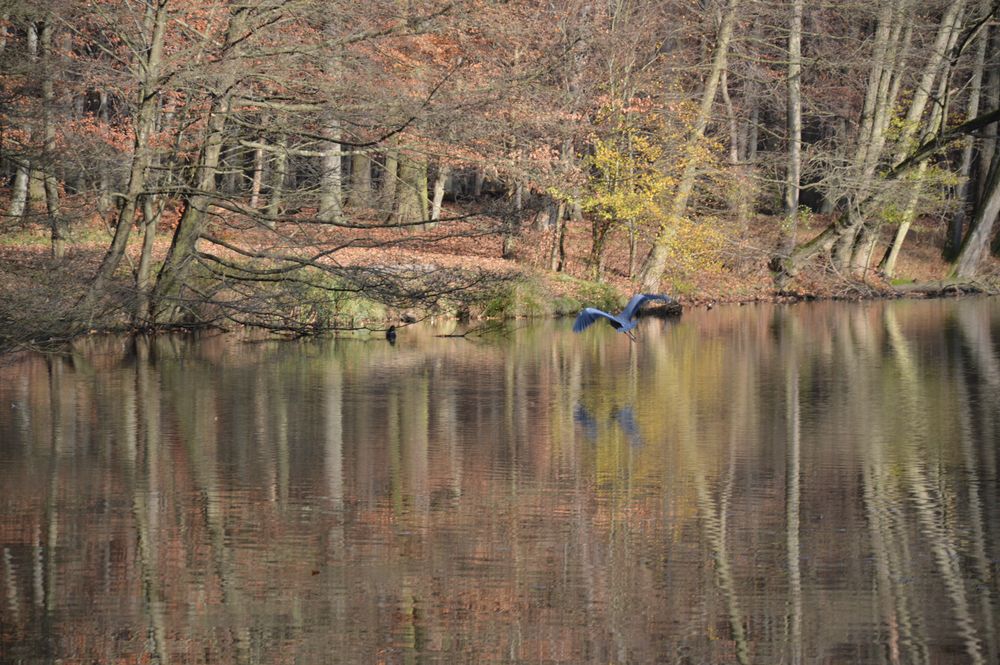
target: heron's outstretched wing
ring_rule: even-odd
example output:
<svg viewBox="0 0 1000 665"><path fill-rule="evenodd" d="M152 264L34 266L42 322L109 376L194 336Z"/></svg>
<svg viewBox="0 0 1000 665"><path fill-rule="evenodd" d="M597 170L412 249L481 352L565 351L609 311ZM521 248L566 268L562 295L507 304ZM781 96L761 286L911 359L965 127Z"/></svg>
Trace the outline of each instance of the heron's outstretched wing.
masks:
<svg viewBox="0 0 1000 665"><path fill-rule="evenodd" d="M630 320L635 317L641 307L649 301L654 300L666 302L673 302L673 299L668 296L661 294L635 294L629 301L624 309L619 316L623 319Z"/></svg>
<svg viewBox="0 0 1000 665"><path fill-rule="evenodd" d="M621 327L621 322L613 315L598 309L589 307L583 309L578 315L573 325L573 332L580 332L588 327L601 318L607 319L612 325L617 328Z"/></svg>

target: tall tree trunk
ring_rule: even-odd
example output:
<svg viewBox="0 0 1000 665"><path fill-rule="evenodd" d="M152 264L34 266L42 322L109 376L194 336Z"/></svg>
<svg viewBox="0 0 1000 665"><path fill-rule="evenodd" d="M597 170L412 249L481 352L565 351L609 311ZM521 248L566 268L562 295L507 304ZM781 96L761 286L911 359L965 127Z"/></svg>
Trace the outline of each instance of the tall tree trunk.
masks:
<svg viewBox="0 0 1000 665"><path fill-rule="evenodd" d="M642 290L653 292L657 291L664 272L669 252L670 242L676 232L677 223L686 213L688 201L693 190L698 171L696 160L688 160L670 205L668 214L640 271L639 278ZM714 51L712 67L705 85L700 106L689 140L692 146L702 140L711 117L711 112L723 71L727 65L728 53L740 0L730 0L722 19Z"/></svg>
<svg viewBox="0 0 1000 665"><path fill-rule="evenodd" d="M193 191L186 196L184 208L162 268L159 274L151 297L150 310L154 321L169 322L177 319L180 308L176 303L183 290L190 265L196 255L196 245L204 232L207 221L206 214L214 199L215 185L226 124L230 108L233 84L237 75L236 71L232 71L218 83L210 105L205 133L197 164L196 180ZM244 40L244 23L250 6L235 5L231 11L224 44L222 48L223 57L230 55L234 47Z"/></svg>
<svg viewBox="0 0 1000 665"><path fill-rule="evenodd" d="M945 257L954 258L959 251L964 231L968 207L975 204L975 197L970 195L977 189L969 183L975 152L975 136L969 135L963 141L962 156L958 174L959 180L955 193L958 204L958 208L949 220L945 249ZM966 119L970 120L976 117L979 111L987 49L990 41L990 32L988 26L979 37L971 80L969 84L969 97L967 105ZM980 4L985 6L990 0L984 0Z"/></svg>
<svg viewBox="0 0 1000 665"><path fill-rule="evenodd" d="M323 151L322 164L321 191L319 210L319 219L324 221L337 222L341 221L343 215L342 208L342 150L340 142L341 136L341 122L331 114L326 119L325 135L329 139Z"/></svg>
<svg viewBox="0 0 1000 665"><path fill-rule="evenodd" d="M976 201L981 201L986 197L990 166L994 163L994 157L997 151L1000 128L997 123L992 123L983 129L978 159L977 178L975 190ZM988 51L983 94L986 101L985 107L993 109L1000 108L1000 29L992 29L991 45Z"/></svg>
<svg viewBox="0 0 1000 665"><path fill-rule="evenodd" d="M167 22L167 0L157 0L156 4L149 4L147 11L147 27L149 31L149 48L145 60L139 68L142 73L139 104L134 123L135 136L132 161L127 189L120 207L111 244L104 257L90 288L87 299L88 306L93 304L98 296L105 290L124 255L134 220L140 195L145 190L147 173L153 154L150 140L155 129L160 68L163 51L165 29Z"/></svg>
<svg viewBox="0 0 1000 665"><path fill-rule="evenodd" d="M254 149L253 158L253 167L251 185L251 194L249 204L250 208L254 210L258 208L260 201L260 197L263 180L264 168L264 150L262 146L258 146Z"/></svg>
<svg viewBox="0 0 1000 665"><path fill-rule="evenodd" d="M361 152L354 152L351 156L351 164L350 187L348 195L348 204L353 207L362 208L369 206L371 202L371 160L368 154Z"/></svg>
<svg viewBox="0 0 1000 665"><path fill-rule="evenodd" d="M433 187L433 196L430 215L430 219L432 223L428 228L432 228L434 223L438 222L440 219L446 183L451 169L443 163L439 163Z"/></svg>
<svg viewBox="0 0 1000 665"><path fill-rule="evenodd" d="M396 207L396 199L399 180L399 152L394 147L386 150L380 188L381 188L380 194L381 204L384 210L388 213L387 217L391 217Z"/></svg>
<svg viewBox="0 0 1000 665"><path fill-rule="evenodd" d="M549 264L550 270L557 271L561 271L563 266L565 257L564 252L564 242L565 226L567 222L566 209L566 205L564 201L553 202L554 207L550 225L553 232L553 237L549 254Z"/></svg>
<svg viewBox="0 0 1000 665"><path fill-rule="evenodd" d="M477 167L475 171L473 190L473 198L477 200L481 198L485 179L485 169L481 167Z"/></svg>
<svg viewBox="0 0 1000 665"><path fill-rule="evenodd" d="M972 278L977 275L983 259L987 253L997 218L1000 213L1000 161L995 155L990 171L990 176L982 199L971 221L970 230L954 263L950 272L950 277L961 278Z"/></svg>
<svg viewBox="0 0 1000 665"><path fill-rule="evenodd" d="M953 50L958 40L962 21L961 8L962 2L956 2L952 7L953 11L957 7L949 25L942 24L939 36L945 35L940 54L930 59L938 61L934 72L925 71L920 85L933 86L934 78L939 75L940 79L937 88L937 101L933 106L925 127L924 135L937 134L946 110L943 105L950 79L951 68L944 57ZM923 188L923 176L926 171L926 160L921 162L910 186L908 202L892 242L880 263L881 270L888 278L894 275L896 262L909 229L916 216L917 208ZM930 94L925 94L918 114L913 114L915 123L918 124ZM910 148L904 144L897 153L896 163L902 162ZM922 135L915 129L904 133L904 139L908 140Z"/></svg>
<svg viewBox="0 0 1000 665"><path fill-rule="evenodd" d="M876 54L870 76L868 91L872 97L866 95L865 106L854 165L857 183L851 196L853 215L849 218L851 222L834 241L831 258L835 266L844 271L864 269L869 264L876 236L870 227L866 226L868 219L867 202L875 181L875 173L882 155L907 56L906 49L912 29L912 18L907 12L910 0L897 0L885 6L876 35ZM918 131L920 119L927 96L915 94L907 118L915 118L904 132L901 141L906 144L914 132ZM935 74L937 65L931 70L929 65L924 69ZM927 86L933 85L933 75ZM885 44L880 42L885 34Z"/></svg>
<svg viewBox="0 0 1000 665"><path fill-rule="evenodd" d="M163 208L164 202L157 206L153 196L146 194L143 198L143 243L137 273L137 301L134 318L134 322L141 325L149 321L149 302L150 290L153 285L152 278L153 253L156 235L156 227Z"/></svg>
<svg viewBox="0 0 1000 665"><path fill-rule="evenodd" d="M284 207L284 193L287 177L288 149L288 137L286 133L281 133L278 140L277 147L274 157L269 191L266 226L273 229L277 218L283 214Z"/></svg>
<svg viewBox="0 0 1000 665"><path fill-rule="evenodd" d="M903 64L912 29L907 0L881 4L873 41L874 45L855 152L850 161L849 170L854 176L854 181L846 198L844 211L821 233L795 247L787 257L777 256L769 263L779 287L796 274L802 264L817 254L830 252L833 264L845 269L850 265L858 234L865 221L866 206L884 144L893 106L898 93L905 68Z"/></svg>
<svg viewBox="0 0 1000 665"><path fill-rule="evenodd" d="M59 200L59 188L55 173L56 128L54 118L55 104L53 63L54 59L52 34L53 30L53 17L49 16L42 25L39 40L42 69L41 91L42 95L43 155L43 166L42 175L44 186L47 214L49 219L51 238L51 256L56 259L64 259L69 232L67 220L61 215Z"/></svg>
<svg viewBox="0 0 1000 665"><path fill-rule="evenodd" d="M109 169L106 164L102 164L98 178L98 188L96 206L98 214L103 218L110 213L113 203L111 193L111 179ZM109 120L108 99L108 95L106 90L101 90L98 92L99 100L99 105L97 113L98 118L107 125Z"/></svg>
<svg viewBox="0 0 1000 665"><path fill-rule="evenodd" d="M427 188L427 164L407 153L400 153L398 157L398 181L394 214L394 223L398 225L411 225L417 222L427 221L429 212L429 204Z"/></svg>
<svg viewBox="0 0 1000 665"><path fill-rule="evenodd" d="M518 181L514 186L514 190L512 194L513 200L513 211L509 214L505 224L505 228L502 239L501 257L505 259L513 259L515 255L515 243L521 232L521 220L523 209L523 185Z"/></svg>
<svg viewBox="0 0 1000 665"><path fill-rule="evenodd" d="M801 51L803 8L804 0L792 0L792 13L789 25L787 78L786 84L787 142L787 154L784 198L785 252L790 251L794 246L797 227L801 174L801 144L802 122L801 79Z"/></svg>

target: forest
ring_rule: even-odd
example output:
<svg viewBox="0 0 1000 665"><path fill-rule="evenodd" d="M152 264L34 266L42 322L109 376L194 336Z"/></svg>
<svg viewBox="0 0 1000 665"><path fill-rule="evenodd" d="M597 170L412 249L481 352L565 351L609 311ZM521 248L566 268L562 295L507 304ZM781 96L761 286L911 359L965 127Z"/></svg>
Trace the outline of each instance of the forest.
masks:
<svg viewBox="0 0 1000 665"><path fill-rule="evenodd" d="M459 0L0 0L0 346L75 335L91 330L246 325L295 334L382 327L401 317L570 313L582 303L602 305L635 291L668 292L690 301L993 290L998 278L996 221L1000 207L1000 42L997 0L764 1L756 0Z"/></svg>

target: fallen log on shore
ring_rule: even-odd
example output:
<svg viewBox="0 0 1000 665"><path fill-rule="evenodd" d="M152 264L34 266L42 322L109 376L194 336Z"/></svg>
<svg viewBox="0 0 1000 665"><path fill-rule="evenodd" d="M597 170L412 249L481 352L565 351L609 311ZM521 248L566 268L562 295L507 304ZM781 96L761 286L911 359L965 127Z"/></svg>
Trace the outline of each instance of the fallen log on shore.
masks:
<svg viewBox="0 0 1000 665"><path fill-rule="evenodd" d="M930 297L941 297L977 294L994 295L998 293L997 287L981 282L962 280L949 280L945 279L893 285L893 290L900 295L922 295Z"/></svg>

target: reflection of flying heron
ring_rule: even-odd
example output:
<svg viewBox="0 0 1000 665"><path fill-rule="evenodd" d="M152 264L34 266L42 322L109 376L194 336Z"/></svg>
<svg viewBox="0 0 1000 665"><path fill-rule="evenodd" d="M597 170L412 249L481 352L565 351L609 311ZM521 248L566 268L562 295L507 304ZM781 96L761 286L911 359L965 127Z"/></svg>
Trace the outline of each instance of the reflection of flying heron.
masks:
<svg viewBox="0 0 1000 665"><path fill-rule="evenodd" d="M675 301L668 296L660 294L636 294L629 301L623 310L617 315L613 315L600 309L589 307L583 309L576 318L572 328L574 332L581 332L598 320L603 318L614 328L619 332L626 333L632 341L636 341L634 335L631 331L637 324L636 317L640 308L647 302L654 300L670 303Z"/></svg>
<svg viewBox="0 0 1000 665"><path fill-rule="evenodd" d="M598 426L596 421L582 404L577 403L574 408L573 416L576 423L580 424L585 436L590 443L596 442Z"/></svg>
<svg viewBox="0 0 1000 665"><path fill-rule="evenodd" d="M618 424L631 447L637 448L642 446L643 442L632 406L628 405L614 410L610 417ZM574 407L573 416L574 421L579 424L587 441L592 444L596 442L598 434L599 423L581 403L577 403Z"/></svg>
<svg viewBox="0 0 1000 665"><path fill-rule="evenodd" d="M643 442L639 432L638 424L635 419L635 415L631 406L623 406L614 413L613 417L618 423L629 442L630 446L635 447L641 447Z"/></svg>

